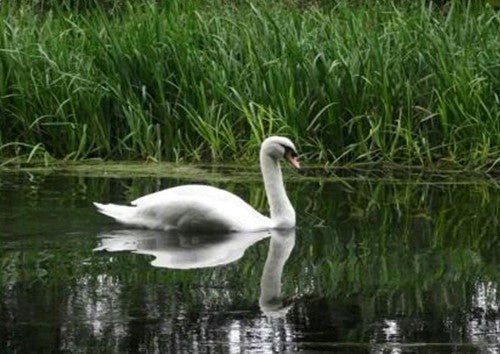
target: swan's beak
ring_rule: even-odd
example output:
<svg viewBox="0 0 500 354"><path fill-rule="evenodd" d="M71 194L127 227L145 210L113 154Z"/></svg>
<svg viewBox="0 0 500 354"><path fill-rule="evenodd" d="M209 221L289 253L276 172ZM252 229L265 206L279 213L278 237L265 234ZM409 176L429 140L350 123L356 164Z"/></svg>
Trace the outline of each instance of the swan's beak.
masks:
<svg viewBox="0 0 500 354"><path fill-rule="evenodd" d="M285 155L286 160L290 163L290 165L297 169L300 169L300 163L297 155L290 151L291 152L287 152Z"/></svg>

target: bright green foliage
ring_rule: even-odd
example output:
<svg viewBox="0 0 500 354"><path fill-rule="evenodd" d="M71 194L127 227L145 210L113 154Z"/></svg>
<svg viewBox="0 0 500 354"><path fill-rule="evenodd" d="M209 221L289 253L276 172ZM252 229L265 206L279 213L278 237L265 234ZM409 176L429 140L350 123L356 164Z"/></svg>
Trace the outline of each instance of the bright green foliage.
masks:
<svg viewBox="0 0 500 354"><path fill-rule="evenodd" d="M159 4L122 1L118 12L97 8L69 12L65 9L40 12L28 7L3 6L0 35L0 157L79 159L93 157L121 159L186 160L225 160L253 158L262 138L273 133L286 134L296 141L309 160L344 163L372 163L385 162L425 165L458 165L462 167L490 168L500 161L500 116L498 95L500 72L499 14L489 6L471 8L454 3L442 9L421 3L383 1L366 5L343 2L326 8L242 3L221 5L176 1Z"/></svg>

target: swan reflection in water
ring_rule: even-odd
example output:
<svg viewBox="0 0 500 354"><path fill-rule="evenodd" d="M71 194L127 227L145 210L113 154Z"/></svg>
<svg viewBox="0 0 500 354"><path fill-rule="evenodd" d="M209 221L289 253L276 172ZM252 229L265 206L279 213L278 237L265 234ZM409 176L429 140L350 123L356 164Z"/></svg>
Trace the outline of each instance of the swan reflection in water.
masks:
<svg viewBox="0 0 500 354"><path fill-rule="evenodd" d="M121 230L100 234L100 245L94 250L99 251L105 250L111 252L128 251L138 254L150 255L156 257L150 264L156 267L175 269L191 269L213 267L228 264L236 261L242 257L247 249L262 239L270 237L270 242L268 252L261 279L261 291L259 301L260 308L266 315L274 317L284 316L291 306L281 296L281 279L284 266L295 244L295 229L281 230L270 230L248 233L194 234L148 230L129 229L131 230Z"/></svg>

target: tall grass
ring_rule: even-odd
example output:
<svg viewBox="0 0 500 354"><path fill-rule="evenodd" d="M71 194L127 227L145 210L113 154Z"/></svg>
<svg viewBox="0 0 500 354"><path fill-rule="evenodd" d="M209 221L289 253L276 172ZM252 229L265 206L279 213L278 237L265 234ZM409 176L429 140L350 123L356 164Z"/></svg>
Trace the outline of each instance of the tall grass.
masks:
<svg viewBox="0 0 500 354"><path fill-rule="evenodd" d="M0 37L0 157L54 158L79 159L94 157L122 159L189 160L227 160L253 158L261 140L268 134L285 134L297 141L307 158L312 161L338 163L390 163L490 168L500 161L500 120L498 91L500 72L499 15L487 5L479 9L454 2L445 10L421 3L383 1L368 5L340 2L329 8L244 3L219 5L171 1L166 5L144 2L124 2L117 14L98 7L75 12L64 9L39 12L30 7L2 7Z"/></svg>

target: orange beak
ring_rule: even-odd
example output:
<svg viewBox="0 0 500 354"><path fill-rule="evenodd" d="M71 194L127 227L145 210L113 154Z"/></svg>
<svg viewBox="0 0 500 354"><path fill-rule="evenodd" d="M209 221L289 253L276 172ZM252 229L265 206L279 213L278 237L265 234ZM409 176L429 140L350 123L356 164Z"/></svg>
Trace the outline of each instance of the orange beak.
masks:
<svg viewBox="0 0 500 354"><path fill-rule="evenodd" d="M286 160L290 163L290 165L297 169L300 169L300 163L298 157L299 156L292 156L292 152L287 152L285 155Z"/></svg>

